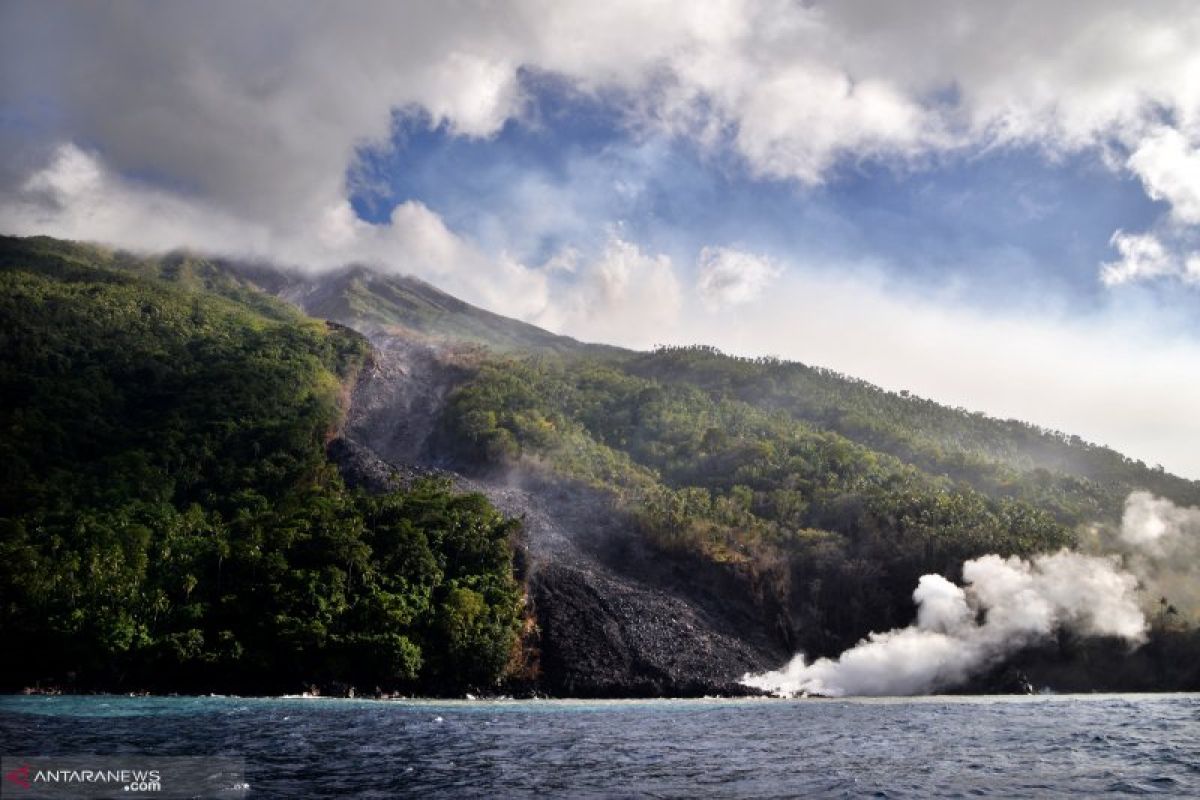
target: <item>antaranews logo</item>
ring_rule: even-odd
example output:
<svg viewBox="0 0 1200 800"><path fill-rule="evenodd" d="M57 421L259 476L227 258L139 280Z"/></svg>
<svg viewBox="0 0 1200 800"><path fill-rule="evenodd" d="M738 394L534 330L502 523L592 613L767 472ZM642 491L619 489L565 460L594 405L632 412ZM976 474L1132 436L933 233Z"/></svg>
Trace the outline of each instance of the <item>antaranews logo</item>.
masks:
<svg viewBox="0 0 1200 800"><path fill-rule="evenodd" d="M30 766L26 764L5 773L5 781L14 783L22 788L27 789L31 789L30 776Z"/></svg>
<svg viewBox="0 0 1200 800"><path fill-rule="evenodd" d="M27 763L5 773L5 779L26 790L54 786L74 786L78 788L110 788L114 786L125 792L161 792L161 773L158 769L62 768L33 768Z"/></svg>
<svg viewBox="0 0 1200 800"><path fill-rule="evenodd" d="M79 755L75 756L5 757L0 760L0 770L5 778L0 783L0 798L37 798L98 797L104 798L137 796L143 794L159 798L191 797L245 793L249 788L244 779L244 759L228 757L175 757Z"/></svg>

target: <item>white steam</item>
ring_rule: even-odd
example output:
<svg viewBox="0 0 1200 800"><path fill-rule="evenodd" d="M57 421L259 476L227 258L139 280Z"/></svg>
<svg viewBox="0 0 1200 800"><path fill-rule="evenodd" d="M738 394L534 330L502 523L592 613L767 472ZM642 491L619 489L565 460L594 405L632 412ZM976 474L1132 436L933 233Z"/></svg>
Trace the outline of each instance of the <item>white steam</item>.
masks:
<svg viewBox="0 0 1200 800"><path fill-rule="evenodd" d="M1170 500L1156 497L1147 492L1134 492L1127 498L1121 526L1116 530L1096 529L1084 546L1095 552L1113 552L1121 555L1128 569L1138 576L1146 597L1156 613L1164 613L1166 604L1160 605L1160 599L1166 599L1182 618L1200 617L1200 508L1175 506Z"/></svg>
<svg viewBox="0 0 1200 800"><path fill-rule="evenodd" d="M778 694L865 695L909 695L926 693L956 685L1028 644L1064 628L1086 635L1121 637L1135 644L1145 637L1147 622L1137 600L1138 579L1122 569L1118 557L1081 554L1065 550L1027 560L988 555L963 564L964 587L959 587L939 575L923 575L913 596L918 607L917 622L906 628L872 634L836 659L821 658L809 665L802 654L778 671L745 676L742 683Z"/></svg>
<svg viewBox="0 0 1200 800"><path fill-rule="evenodd" d="M1145 639L1149 623L1142 606L1150 608L1160 624L1200 617L1200 508L1175 506L1171 501L1140 490L1129 495L1119 528L1095 527L1081 544L1084 552L1064 550L1027 560L988 555L963 563L963 588L938 575L923 575L912 597L917 606L917 622L906 628L872 634L836 659L821 658L810 664L801 653L780 670L742 678L744 684L782 695L908 695L926 693L955 686L1027 645L1063 629L1082 635L1120 637L1135 645Z"/></svg>

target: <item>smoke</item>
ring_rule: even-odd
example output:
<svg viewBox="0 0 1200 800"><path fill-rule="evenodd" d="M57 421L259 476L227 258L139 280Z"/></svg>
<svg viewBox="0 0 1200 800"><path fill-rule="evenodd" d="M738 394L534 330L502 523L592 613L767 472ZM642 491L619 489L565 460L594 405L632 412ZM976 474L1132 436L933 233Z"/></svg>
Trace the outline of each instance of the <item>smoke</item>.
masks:
<svg viewBox="0 0 1200 800"><path fill-rule="evenodd" d="M1084 635L1113 636L1138 644L1146 637L1147 621L1137 601L1138 578L1123 569L1117 556L1087 555L1065 550L1027 560L988 555L963 563L963 588L938 575L923 575L913 595L918 610L916 623L906 628L872 634L836 659L821 658L810 664L801 653L779 671L744 676L742 683L781 695L910 695L927 693L955 685L1031 643L1064 628Z"/></svg>
<svg viewBox="0 0 1200 800"><path fill-rule="evenodd" d="M1181 618L1200 618L1200 508L1177 506L1169 500L1141 491L1128 495L1120 528L1094 528L1081 544L1088 552L1120 554L1129 570L1138 576L1146 598L1156 613L1165 613L1167 605L1174 607ZM1159 599L1165 599L1168 604L1161 604Z"/></svg>
<svg viewBox="0 0 1200 800"><path fill-rule="evenodd" d="M1145 607L1165 623L1172 614L1190 620L1200 615L1200 507L1181 507L1142 490L1129 494L1120 526L1094 526L1083 539L1080 552L1065 550L1028 559L988 555L963 563L963 588L936 574L922 576L912 597L917 606L917 621L908 627L871 635L836 659L822 658L809 664L802 653L778 671L743 676L742 683L781 695L909 695L927 693L956 685L1030 644L1063 629L1085 636L1116 636L1136 645L1145 640L1148 624Z"/></svg>

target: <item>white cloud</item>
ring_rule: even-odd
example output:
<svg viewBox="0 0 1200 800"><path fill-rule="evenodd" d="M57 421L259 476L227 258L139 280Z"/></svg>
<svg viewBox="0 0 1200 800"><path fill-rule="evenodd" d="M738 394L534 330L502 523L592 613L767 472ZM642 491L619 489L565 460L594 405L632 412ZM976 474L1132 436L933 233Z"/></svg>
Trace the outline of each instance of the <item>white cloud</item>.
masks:
<svg viewBox="0 0 1200 800"><path fill-rule="evenodd" d="M1200 282L1200 254L1187 252L1187 246L1182 242L1165 243L1159 235L1154 233L1134 234L1117 230L1109 242L1119 253L1121 259L1101 265L1100 278L1105 285L1111 287L1133 282L1165 278L1179 279L1188 284Z"/></svg>
<svg viewBox="0 0 1200 800"><path fill-rule="evenodd" d="M1137 280L1167 276L1176 272L1175 261L1158 237L1152 234L1132 234L1118 230L1109 242L1120 254L1121 260L1102 265L1101 278L1106 285L1113 286Z"/></svg>
<svg viewBox="0 0 1200 800"><path fill-rule="evenodd" d="M704 303L710 308L744 304L757 298L769 284L781 275L781 269L766 258L731 248L717 247L704 247L700 254L697 288Z"/></svg>
<svg viewBox="0 0 1200 800"><path fill-rule="evenodd" d="M1164 127L1155 130L1142 139L1128 160L1128 167L1139 176L1151 198L1167 202L1171 209L1171 216L1179 222L1187 224L1200 224L1200 151L1176 129Z"/></svg>
<svg viewBox="0 0 1200 800"><path fill-rule="evenodd" d="M544 313L533 317L534 322L581 338L643 348L656 344L665 333L678 327L683 307L681 286L671 261L666 255L647 255L636 245L622 239L618 231L613 229L603 250L594 261L575 268L580 280L557 295L556 301Z"/></svg>
<svg viewBox="0 0 1200 800"><path fill-rule="evenodd" d="M155 172L235 213L251 213L268 224L325 208L344 194L344 176L359 145L387 137L392 109L419 107L460 135L489 136L523 107L517 72L524 67L561 74L584 90L618 87L631 93L636 121L731 144L758 174L816 183L840 160L879 157L905 161L958 148L1029 142L1054 153L1120 145L1136 154L1129 165L1167 200L1194 198L1193 188L1180 195L1152 165L1182 138L1194 141L1200 130L1200 15L1193 3L1017 3L965 5L947 0L881 6L877 2L795 3L784 0L741 0L688 4L632 0L603 3L526 1L508 4L357 3L351 11L321 4L192 4L130 3L72 8L42 3L6 3L0 43L0 98L8 109L32 110L53 97L55 112L40 116L49 133L95 146L118 172Z"/></svg>
<svg viewBox="0 0 1200 800"><path fill-rule="evenodd" d="M120 178L105 166L98 157L69 143L57 148L47 166L28 177L22 186L0 198L0 214L6 232L29 235L47 233L70 239L99 241L138 249L163 250L178 247L203 248L222 241L244 252L270 254L270 231L265 227L237 217L204 201Z"/></svg>
<svg viewBox="0 0 1200 800"><path fill-rule="evenodd" d="M1200 283L1200 255L1192 255L1185 261L1184 276L1184 280L1189 283Z"/></svg>
<svg viewBox="0 0 1200 800"><path fill-rule="evenodd" d="M765 176L796 179L806 183L820 183L837 158L846 154L862 157L917 151L936 130L936 121L928 119L915 102L884 80L876 79L854 83L845 72L824 65L796 64L766 75L759 81L747 87L735 110L738 119L736 145L757 173Z"/></svg>
<svg viewBox="0 0 1200 800"><path fill-rule="evenodd" d="M233 253L256 258L278 259L291 264L320 264L369 263L423 277L462 297L503 313L524 317L544 313L550 301L545 275L508 258L492 258L447 228L439 216L422 204L413 200L395 207L387 224L370 224L357 217L346 200L336 201L318 213L314 226L304 219L273 226L236 216L195 198L186 198L117 176L94 155L70 144L59 147L48 166L28 178L24 185L0 200L0 214L8 233L31 235L49 232L68 239L100 241L137 250L161 251L180 247Z"/></svg>
<svg viewBox="0 0 1200 800"><path fill-rule="evenodd" d="M461 136L489 136L523 108L518 73L524 68L561 74L583 90L618 88L630 93L632 122L697 137L711 146L731 146L757 175L820 184L841 161L876 157L910 164L940 153L1014 143L1032 144L1054 153L1093 149L1113 165L1124 163L1181 223L1200 221L1200 161L1192 144L1200 135L1200 13L1193 4L1175 0L1131 6L1119 2L971 4L932 0L898 6L855 0L835 3L741 0L686 4L632 0L604 3L523 1L505 5L362 2L349 11L321 4L165 4L152 2L72 7L30 2L5 4L0 32L0 99L8 109L37 116L38 139L88 142L117 174L159 175L174 194L278 232L296 224L316 226L346 198L345 176L360 145L387 139L394 109L419 108ZM1113 160L1113 147L1123 148L1128 158Z"/></svg>
<svg viewBox="0 0 1200 800"><path fill-rule="evenodd" d="M385 224L371 224L357 217L346 200L337 201L321 211L312 227L299 220L285 226L264 226L193 199L186 199L116 175L95 155L70 144L61 146L48 166L31 176L21 188L0 200L0 215L9 233L32 235L48 232L70 239L104 242L133 249L160 251L181 247L226 252L296 264L368 263L425 278L450 293L493 310L587 338L640 347L653 345L661 333L678 325L684 295L670 259L664 255L648 255L613 228L602 250L589 262L573 247L565 248L537 270L503 254L492 257L450 230L436 213L416 200L398 204ZM725 251L752 273L769 267L752 256ZM570 279L552 297L550 280L554 277ZM727 286L736 295L747 287Z"/></svg>

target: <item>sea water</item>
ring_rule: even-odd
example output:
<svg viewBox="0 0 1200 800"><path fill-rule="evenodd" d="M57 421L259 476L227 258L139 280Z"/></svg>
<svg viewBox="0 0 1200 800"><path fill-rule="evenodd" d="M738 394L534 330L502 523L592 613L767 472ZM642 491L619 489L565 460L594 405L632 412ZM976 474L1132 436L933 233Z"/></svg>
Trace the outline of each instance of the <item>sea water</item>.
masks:
<svg viewBox="0 0 1200 800"><path fill-rule="evenodd" d="M0 696L0 754L95 755L226 756L245 758L247 797L814 797L1077 797L1146 795L1200 797L1200 694L840 700L480 701L393 701L93 696Z"/></svg>

